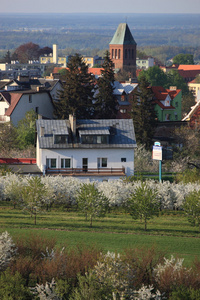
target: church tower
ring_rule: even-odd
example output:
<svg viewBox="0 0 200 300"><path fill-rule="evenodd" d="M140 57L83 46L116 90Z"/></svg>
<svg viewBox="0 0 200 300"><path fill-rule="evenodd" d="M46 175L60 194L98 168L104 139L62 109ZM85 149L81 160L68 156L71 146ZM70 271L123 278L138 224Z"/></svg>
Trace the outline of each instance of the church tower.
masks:
<svg viewBox="0 0 200 300"><path fill-rule="evenodd" d="M133 37L127 24L125 23L120 23L109 45L110 58L111 58L114 64L115 68L116 69L120 69L131 72L132 76L135 76L136 70L136 47L137 45Z"/></svg>

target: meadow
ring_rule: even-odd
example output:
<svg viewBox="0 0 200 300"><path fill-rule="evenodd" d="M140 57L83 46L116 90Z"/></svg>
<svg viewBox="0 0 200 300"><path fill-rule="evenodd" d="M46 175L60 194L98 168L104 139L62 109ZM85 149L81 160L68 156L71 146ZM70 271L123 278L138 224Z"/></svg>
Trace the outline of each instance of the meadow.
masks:
<svg viewBox="0 0 200 300"><path fill-rule="evenodd" d="M47 238L56 238L56 242L58 246L63 246L71 248L77 245L84 244L88 246L95 245L104 252L110 251L112 252L121 253L128 248L151 248L153 245L156 249L164 251L166 257L173 255L180 258L184 258L184 265L190 265L196 258L200 259L199 251L200 247L200 237L199 228L191 226L187 219L182 211L174 211L160 212L159 216L148 221L147 231L144 231L144 224L139 220L133 220L129 213L124 211L120 208L111 210L104 218L99 218L95 219L91 228L89 221L85 221L85 216L75 210L59 209L53 208L51 211L42 213L37 216L37 224L34 226L34 218L20 209L15 209L3 200L0 204L0 233L8 230L14 241L19 237L28 236L32 233L36 233Z"/></svg>

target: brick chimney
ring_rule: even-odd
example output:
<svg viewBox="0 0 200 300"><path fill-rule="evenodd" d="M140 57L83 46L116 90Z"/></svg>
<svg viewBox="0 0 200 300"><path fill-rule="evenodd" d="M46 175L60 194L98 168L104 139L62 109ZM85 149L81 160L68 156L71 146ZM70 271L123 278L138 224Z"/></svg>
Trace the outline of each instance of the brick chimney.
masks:
<svg viewBox="0 0 200 300"><path fill-rule="evenodd" d="M72 115L71 113L69 116L69 120L71 129L73 136L76 136L76 118L75 114Z"/></svg>

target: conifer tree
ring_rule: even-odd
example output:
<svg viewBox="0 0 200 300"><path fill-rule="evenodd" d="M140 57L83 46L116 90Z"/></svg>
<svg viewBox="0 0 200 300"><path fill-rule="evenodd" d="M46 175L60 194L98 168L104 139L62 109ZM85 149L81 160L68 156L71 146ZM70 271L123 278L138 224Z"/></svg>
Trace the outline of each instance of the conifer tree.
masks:
<svg viewBox="0 0 200 300"><path fill-rule="evenodd" d="M115 79L114 74L114 65L111 59L110 60L110 55L108 51L106 51L104 58L104 62L102 66L101 75L101 76L98 80L98 91L96 97L97 101L96 102L96 116L99 118L105 119L112 118L116 118L117 110L117 101L113 93L114 89L114 83Z"/></svg>
<svg viewBox="0 0 200 300"><path fill-rule="evenodd" d="M138 87L138 91L136 92L136 96L134 102L133 100L132 109L132 114L136 137L136 141L141 144L145 144L145 147L148 149L152 143L152 140L157 121L156 120L156 115L152 101L153 95L150 88L149 89L149 84L145 76L141 76L140 79Z"/></svg>
<svg viewBox="0 0 200 300"><path fill-rule="evenodd" d="M78 119L84 119L91 118L94 112L93 105L94 83L94 78L91 73L88 72L88 66L84 62L82 58L79 54L75 54L75 55L71 57L67 66L66 73L65 82L63 88L59 93L59 101L55 102L55 115L60 119L67 119L69 116L69 114L75 114Z"/></svg>

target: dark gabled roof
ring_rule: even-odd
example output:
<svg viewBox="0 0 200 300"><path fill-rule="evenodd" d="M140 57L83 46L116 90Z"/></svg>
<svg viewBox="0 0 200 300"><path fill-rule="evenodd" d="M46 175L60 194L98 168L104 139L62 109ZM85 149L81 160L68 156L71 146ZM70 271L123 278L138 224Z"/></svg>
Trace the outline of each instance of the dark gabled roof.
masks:
<svg viewBox="0 0 200 300"><path fill-rule="evenodd" d="M136 45L136 43L133 37L127 24L125 23L120 23L110 43L110 45Z"/></svg>
<svg viewBox="0 0 200 300"><path fill-rule="evenodd" d="M136 148L136 142L134 128L132 119L109 119L87 120L76 120L77 134L76 138L73 140L72 134L69 134L69 144L54 144L54 132L62 132L62 135L65 128L66 134L71 133L69 121L67 120L49 120L39 119L36 123L39 143L39 147L43 149L70 149L74 148L79 149L88 148L88 149L125 148ZM109 144L80 144L79 129L82 134L84 130L89 131L99 132L101 131L103 135L105 130L109 128ZM41 127L45 128L44 129L44 136L40 136Z"/></svg>

